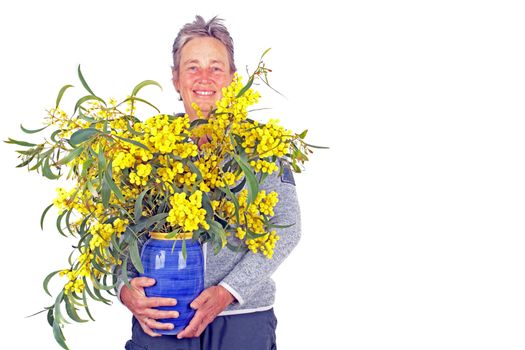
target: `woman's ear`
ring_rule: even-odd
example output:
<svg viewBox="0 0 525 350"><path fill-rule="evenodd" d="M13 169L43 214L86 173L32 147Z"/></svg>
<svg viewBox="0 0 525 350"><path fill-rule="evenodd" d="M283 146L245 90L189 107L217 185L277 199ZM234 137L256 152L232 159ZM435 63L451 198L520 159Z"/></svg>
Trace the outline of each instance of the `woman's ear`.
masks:
<svg viewBox="0 0 525 350"><path fill-rule="evenodd" d="M172 67L172 82L176 90L176 91L180 93L179 83L178 76L178 71Z"/></svg>

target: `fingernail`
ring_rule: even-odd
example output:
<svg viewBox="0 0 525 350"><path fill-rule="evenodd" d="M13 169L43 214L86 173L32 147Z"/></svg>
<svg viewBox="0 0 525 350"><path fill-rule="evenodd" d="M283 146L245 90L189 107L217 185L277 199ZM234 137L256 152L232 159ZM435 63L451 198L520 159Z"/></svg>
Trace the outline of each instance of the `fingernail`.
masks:
<svg viewBox="0 0 525 350"><path fill-rule="evenodd" d="M172 305L176 305L177 304L177 300L175 299L172 300Z"/></svg>

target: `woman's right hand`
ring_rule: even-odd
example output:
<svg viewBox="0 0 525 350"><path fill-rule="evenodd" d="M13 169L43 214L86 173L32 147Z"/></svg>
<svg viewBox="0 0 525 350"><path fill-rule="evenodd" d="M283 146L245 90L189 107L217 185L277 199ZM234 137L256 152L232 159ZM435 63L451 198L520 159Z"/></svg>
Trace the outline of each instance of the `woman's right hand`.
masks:
<svg viewBox="0 0 525 350"><path fill-rule="evenodd" d="M157 321L158 319L171 318L177 318L180 314L176 311L165 311L154 309L154 307L165 306L176 306L177 300L172 298L146 297L144 287L149 287L155 285L155 279L144 277L137 277L130 280L131 288L126 285L123 286L120 293L120 298L123 304L131 311L138 321L145 333L151 336L161 336L161 334L155 333L153 329L171 330L174 326L170 323L162 323Z"/></svg>

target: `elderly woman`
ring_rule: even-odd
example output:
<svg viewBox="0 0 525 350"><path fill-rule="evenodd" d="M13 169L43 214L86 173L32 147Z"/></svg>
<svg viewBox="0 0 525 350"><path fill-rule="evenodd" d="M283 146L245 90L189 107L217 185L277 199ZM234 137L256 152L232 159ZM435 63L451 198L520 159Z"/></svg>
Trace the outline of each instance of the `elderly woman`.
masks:
<svg viewBox="0 0 525 350"><path fill-rule="evenodd" d="M188 326L175 336L160 336L154 329L172 329L174 325L158 322L159 319L178 317L177 311L163 311L155 308L161 306L171 306L176 304L176 300L167 298L147 298L143 288L156 284L154 280L146 277L131 278L130 289L121 282L119 297L133 314L132 338L126 345L126 349L166 349L263 350L276 349L275 331L277 322L273 310L275 287L271 275L296 245L300 236L300 218L295 186L291 173L288 169L280 177L275 173L263 182L261 189L278 192L280 201L275 208L275 218L282 223L295 222L293 226L279 230L280 240L275 248L272 260L261 255L249 253L236 253L224 248L217 256L209 249L206 255L205 289L190 305L197 311ZM207 22L197 15L195 22L184 25L175 40L173 47L173 83L183 102L185 111L192 120L198 117L191 104L195 102L206 116L217 102L222 96L221 89L230 84L235 71L233 42L225 26L216 17ZM128 263L128 276L139 276Z"/></svg>

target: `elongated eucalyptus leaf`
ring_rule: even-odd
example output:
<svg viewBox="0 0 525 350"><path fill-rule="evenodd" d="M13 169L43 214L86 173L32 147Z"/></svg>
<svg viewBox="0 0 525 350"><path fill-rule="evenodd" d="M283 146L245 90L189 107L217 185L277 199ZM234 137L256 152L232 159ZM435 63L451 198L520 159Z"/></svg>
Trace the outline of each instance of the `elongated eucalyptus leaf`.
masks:
<svg viewBox="0 0 525 350"><path fill-rule="evenodd" d="M84 320L80 318L74 306L71 301L69 296L67 296L64 298L66 306L66 311L69 317L74 321L81 323L87 322L87 320Z"/></svg>
<svg viewBox="0 0 525 350"><path fill-rule="evenodd" d="M92 321L96 321L95 320L92 315L89 309L87 301L86 293L85 288L82 295L84 306L85 304L84 309L85 309L87 314Z"/></svg>
<svg viewBox="0 0 525 350"><path fill-rule="evenodd" d="M252 85L254 81L254 76L252 75L249 79L247 83L239 92L236 96L236 98L238 98L242 96Z"/></svg>
<svg viewBox="0 0 525 350"><path fill-rule="evenodd" d="M73 85L67 84L61 88L59 92L56 100L56 104L55 108L58 108L62 98L64 94L67 89L73 87Z"/></svg>
<svg viewBox="0 0 525 350"><path fill-rule="evenodd" d="M202 179L202 175L200 171L191 160L187 159L185 159L184 158L183 163L189 167L192 172L196 174L197 178L196 177L197 181L201 181Z"/></svg>
<svg viewBox="0 0 525 350"><path fill-rule="evenodd" d="M17 140L10 138L8 138L8 140L3 142L10 144L14 144L27 147L32 147L37 146L36 144L23 141Z"/></svg>
<svg viewBox="0 0 525 350"><path fill-rule="evenodd" d="M135 201L134 210L134 221L137 222L142 217L143 205L143 199L145 195L151 188L146 188L148 189L143 190L140 194Z"/></svg>
<svg viewBox="0 0 525 350"><path fill-rule="evenodd" d="M100 131L94 128L85 128L87 129L82 129L77 131L72 134L69 140L69 143L74 147L86 141L95 135L100 133Z"/></svg>
<svg viewBox="0 0 525 350"><path fill-rule="evenodd" d="M237 155L233 155L234 158L239 165L245 176L247 181L248 188L248 192L247 205L251 204L256 198L259 191L259 185L254 173L251 168L246 161Z"/></svg>
<svg viewBox="0 0 525 350"><path fill-rule="evenodd" d="M131 94L131 96L136 96L139 91L146 86L150 85L154 85L159 87L162 91L162 86L157 82L153 80L145 80L135 86Z"/></svg>
<svg viewBox="0 0 525 350"><path fill-rule="evenodd" d="M32 130L24 128L22 124L20 124L20 127L23 132L29 134L37 133L49 127L49 125L45 126L41 128Z"/></svg>
<svg viewBox="0 0 525 350"><path fill-rule="evenodd" d="M131 242L129 250L130 254L130 257L134 266L139 273L144 273L144 269L141 261L140 254L138 249L137 240L133 239Z"/></svg>
<svg viewBox="0 0 525 350"><path fill-rule="evenodd" d="M123 260L121 272L122 280L128 288L132 288L131 284L130 284L128 275L127 270L128 256L126 256L124 260Z"/></svg>
<svg viewBox="0 0 525 350"><path fill-rule="evenodd" d="M121 140L132 144L136 146L144 149L148 151L150 151L148 147L141 143L137 141L122 137L117 135L112 135L115 137Z"/></svg>
<svg viewBox="0 0 525 350"><path fill-rule="evenodd" d="M47 318L47 320L50 326L53 327L54 319L53 313L53 309L52 307L48 309Z"/></svg>
<svg viewBox="0 0 525 350"><path fill-rule="evenodd" d="M95 100L100 102L105 106L106 106L106 102L102 99L96 96L92 95L86 95L81 98L76 102L73 113L74 114L81 108L82 104L83 104L88 101ZM90 117L84 116L85 117L89 118Z"/></svg>
<svg viewBox="0 0 525 350"><path fill-rule="evenodd" d="M141 102L148 105L157 111L157 113L161 113L159 109L154 105L146 100L142 99L143 98L133 97L133 100Z"/></svg>
<svg viewBox="0 0 525 350"><path fill-rule="evenodd" d="M81 67L79 63L78 70L78 75L81 82L83 86L91 95L95 95L94 93L89 86L86 81L81 71Z"/></svg>
<svg viewBox="0 0 525 350"><path fill-rule="evenodd" d="M222 188L219 189L226 194L233 203L235 208L235 210L236 222L239 223L240 222L239 213L239 203L237 198L232 192L228 186L226 186Z"/></svg>
<svg viewBox="0 0 525 350"><path fill-rule="evenodd" d="M45 292L50 296L52 296L48 289L48 286L49 282L53 276L60 272L62 270L57 270L47 275L43 282L43 287Z"/></svg>
<svg viewBox="0 0 525 350"><path fill-rule="evenodd" d="M43 229L43 227L44 219L47 213L51 207L53 207L54 204L51 204L47 207L46 207L41 216L40 220L40 224L42 231Z"/></svg>
<svg viewBox="0 0 525 350"><path fill-rule="evenodd" d="M121 191L115 183L112 178L108 171L105 174L105 179L108 184L108 185L111 190L120 201L123 202L125 201L124 197Z"/></svg>
<svg viewBox="0 0 525 350"><path fill-rule="evenodd" d="M102 201L103 206L106 208L109 206L109 201L111 193L111 190L107 181L106 180L105 176L102 180L101 187L101 191L100 189Z"/></svg>
<svg viewBox="0 0 525 350"><path fill-rule="evenodd" d="M56 341L63 349L69 350L69 349L65 342L65 338L63 334L62 330L59 324L56 319L54 319L53 326L53 334Z"/></svg>
<svg viewBox="0 0 525 350"><path fill-rule="evenodd" d="M83 146L82 147L76 148L71 151L65 156L56 163L59 165L64 165L70 162L80 156L84 150Z"/></svg>

